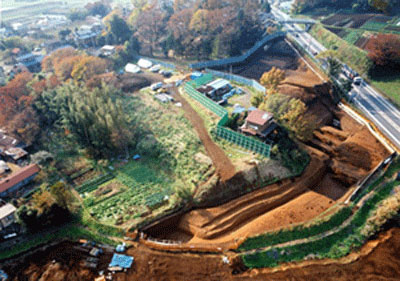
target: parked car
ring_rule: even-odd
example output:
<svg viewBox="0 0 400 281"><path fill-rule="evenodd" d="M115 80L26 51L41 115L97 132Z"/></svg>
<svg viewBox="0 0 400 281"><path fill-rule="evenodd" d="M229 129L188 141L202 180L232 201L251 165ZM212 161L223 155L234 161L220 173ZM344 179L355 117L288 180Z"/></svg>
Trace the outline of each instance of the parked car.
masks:
<svg viewBox="0 0 400 281"><path fill-rule="evenodd" d="M223 99L217 102L218 105L223 105L227 104L227 100L225 99Z"/></svg>
<svg viewBox="0 0 400 281"><path fill-rule="evenodd" d="M156 91L162 87L163 85L163 83L161 82L157 82L159 83L152 84L150 87L151 90Z"/></svg>
<svg viewBox="0 0 400 281"><path fill-rule="evenodd" d="M164 77L168 78L172 76L172 72L167 70L161 70L159 73L163 75Z"/></svg>
<svg viewBox="0 0 400 281"><path fill-rule="evenodd" d="M160 71L161 67L158 63L157 65L152 66L149 70L152 72L156 73Z"/></svg>

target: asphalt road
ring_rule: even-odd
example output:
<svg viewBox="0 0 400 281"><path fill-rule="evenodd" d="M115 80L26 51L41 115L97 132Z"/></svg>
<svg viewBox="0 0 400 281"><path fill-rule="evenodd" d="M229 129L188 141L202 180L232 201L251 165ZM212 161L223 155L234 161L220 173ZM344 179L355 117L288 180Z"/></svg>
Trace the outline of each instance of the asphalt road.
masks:
<svg viewBox="0 0 400 281"><path fill-rule="evenodd" d="M358 107L381 131L396 147L400 149L400 111L396 108L384 97L369 85L365 81L359 86L353 85L353 90L349 95L353 101ZM327 50L322 45L308 33L304 31L301 27L295 24L284 24L284 27L294 36L292 36L310 55L315 57L320 53ZM291 20L290 16L273 6L272 7L272 14L279 20Z"/></svg>

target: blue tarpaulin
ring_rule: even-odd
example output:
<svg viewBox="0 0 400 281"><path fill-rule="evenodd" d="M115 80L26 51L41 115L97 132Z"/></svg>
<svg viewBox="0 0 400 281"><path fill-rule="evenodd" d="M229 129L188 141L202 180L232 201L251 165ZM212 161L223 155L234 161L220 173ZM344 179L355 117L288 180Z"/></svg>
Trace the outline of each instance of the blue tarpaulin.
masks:
<svg viewBox="0 0 400 281"><path fill-rule="evenodd" d="M138 154L137 154L133 156L133 160L137 160L141 159L141 156Z"/></svg>
<svg viewBox="0 0 400 281"><path fill-rule="evenodd" d="M192 81L193 80L194 80L204 75L200 72L193 72L190 77Z"/></svg>
<svg viewBox="0 0 400 281"><path fill-rule="evenodd" d="M109 263L109 267L114 267L129 268L131 267L134 259L133 257L119 254L114 254L110 264Z"/></svg>
<svg viewBox="0 0 400 281"><path fill-rule="evenodd" d="M2 270L0 270L0 281L6 281L8 279L8 275Z"/></svg>

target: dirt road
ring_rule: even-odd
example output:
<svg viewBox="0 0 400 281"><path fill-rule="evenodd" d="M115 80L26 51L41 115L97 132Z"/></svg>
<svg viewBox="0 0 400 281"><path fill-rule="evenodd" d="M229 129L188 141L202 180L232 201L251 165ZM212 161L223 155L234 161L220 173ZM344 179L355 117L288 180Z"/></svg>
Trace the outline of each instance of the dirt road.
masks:
<svg viewBox="0 0 400 281"><path fill-rule="evenodd" d="M222 149L216 144L212 140L206 128L205 128L203 119L199 115L191 106L180 94L177 88L173 88L174 96L178 102L180 102L185 112L185 117L189 120L196 131L205 148L208 155L211 159L213 163L217 173L222 181L225 181L231 178L235 175L235 167Z"/></svg>

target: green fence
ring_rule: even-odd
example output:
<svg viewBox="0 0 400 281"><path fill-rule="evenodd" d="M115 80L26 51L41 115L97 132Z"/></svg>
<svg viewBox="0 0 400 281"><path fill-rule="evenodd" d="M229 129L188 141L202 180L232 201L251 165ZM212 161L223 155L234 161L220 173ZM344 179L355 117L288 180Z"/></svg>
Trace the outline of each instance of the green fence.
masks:
<svg viewBox="0 0 400 281"><path fill-rule="evenodd" d="M194 88L197 88L203 85L210 83L214 79L212 74L211 73L207 73L196 79L189 82L187 83L190 85Z"/></svg>
<svg viewBox="0 0 400 281"><path fill-rule="evenodd" d="M193 88L193 84L197 85L201 84L199 83L196 78L195 83L186 83L184 87L185 90L189 96L197 101L205 107L213 112L222 119L218 123L215 132L217 136L237 145L261 155L266 157L270 157L270 146L262 142L234 131L228 128L224 127L229 120L229 115L228 111L224 108L220 106L210 99Z"/></svg>
<svg viewBox="0 0 400 281"><path fill-rule="evenodd" d="M213 112L218 116L224 119L224 115L228 115L228 111L222 107L217 104L213 101L193 88L190 84L185 84L185 89L189 96L196 100L204 106L209 109Z"/></svg>
<svg viewBox="0 0 400 281"><path fill-rule="evenodd" d="M266 157L270 157L270 146L262 142L246 136L232 130L228 128L220 126L217 126L217 128L216 132L217 136L242 147L246 149L254 152L258 154L262 155Z"/></svg>

